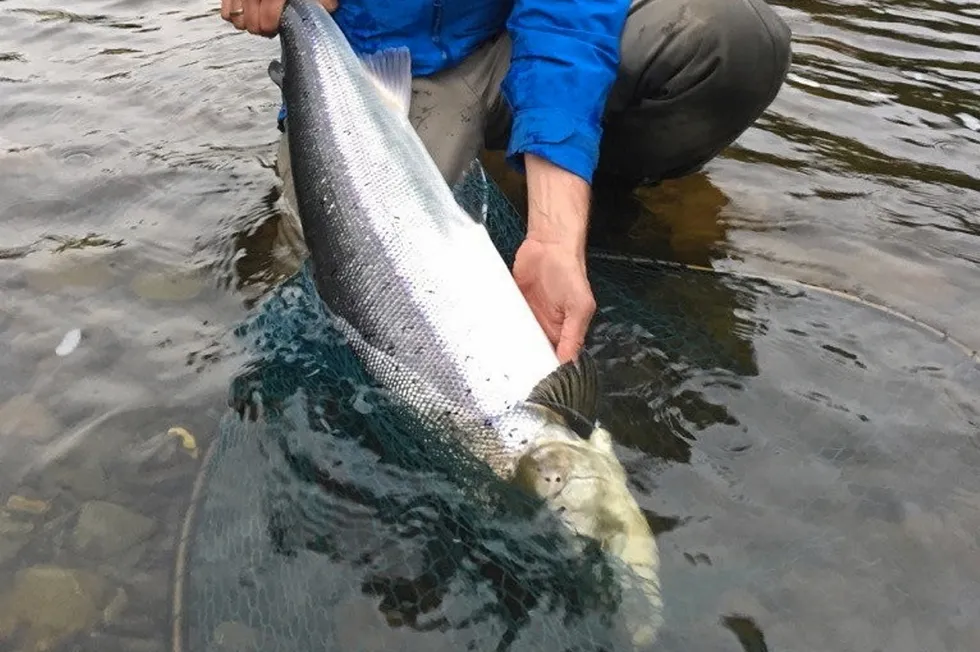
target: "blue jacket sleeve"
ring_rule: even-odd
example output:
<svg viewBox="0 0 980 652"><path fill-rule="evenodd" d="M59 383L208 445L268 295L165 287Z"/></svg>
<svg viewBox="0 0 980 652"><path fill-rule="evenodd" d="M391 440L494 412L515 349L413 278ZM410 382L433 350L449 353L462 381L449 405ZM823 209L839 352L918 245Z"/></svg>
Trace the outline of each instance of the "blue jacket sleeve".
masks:
<svg viewBox="0 0 980 652"><path fill-rule="evenodd" d="M620 56L620 40L631 0L516 0L507 24L512 43L511 65L502 85L502 92L511 109L513 121L507 153L508 162L523 172L523 154L528 153L539 156L591 182L598 160L602 117L608 93L616 77Z"/></svg>

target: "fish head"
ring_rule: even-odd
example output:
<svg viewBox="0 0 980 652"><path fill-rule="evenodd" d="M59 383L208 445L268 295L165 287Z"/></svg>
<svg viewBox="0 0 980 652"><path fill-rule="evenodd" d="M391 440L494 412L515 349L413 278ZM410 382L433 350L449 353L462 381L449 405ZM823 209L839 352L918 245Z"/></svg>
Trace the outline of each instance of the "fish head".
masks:
<svg viewBox="0 0 980 652"><path fill-rule="evenodd" d="M545 424L532 444L516 462L514 482L520 487L539 498L569 526L581 535L593 538L601 543L610 543L643 516L637 506L635 512L631 508L636 505L626 485L626 473L613 452L611 436L605 428L596 428L589 438L582 438L566 426L555 423ZM630 512L628 522L624 520L622 512Z"/></svg>
<svg viewBox="0 0 980 652"><path fill-rule="evenodd" d="M634 643L644 647L655 641L662 621L662 602L660 592L658 546L646 519L628 488L626 473L614 452L612 438L608 430L597 426L587 438L581 437L564 425L550 423L544 426L539 436L516 462L514 484L543 500L546 506L568 527L578 534L595 540L605 553L625 565L629 575L621 575L624 594L630 604L628 624Z"/></svg>
<svg viewBox="0 0 980 652"><path fill-rule="evenodd" d="M662 620L662 603L659 578L659 550L648 523L628 487L627 474L615 454L611 434L597 423L598 380L596 362L583 350L576 360L564 363L539 382L529 394L526 407L538 410L538 419L530 424L533 434L515 464L513 478L517 486L541 499L569 529L598 543L614 565L622 592L621 605L626 625L635 646L646 647L655 642Z"/></svg>
<svg viewBox="0 0 980 652"><path fill-rule="evenodd" d="M515 483L528 492L542 499L549 508L578 533L598 539L602 526L603 505L608 502L608 496L617 494L616 483L621 479L611 472L604 452L591 439L582 439L569 429L559 424L548 424L543 427L535 441L516 462Z"/></svg>

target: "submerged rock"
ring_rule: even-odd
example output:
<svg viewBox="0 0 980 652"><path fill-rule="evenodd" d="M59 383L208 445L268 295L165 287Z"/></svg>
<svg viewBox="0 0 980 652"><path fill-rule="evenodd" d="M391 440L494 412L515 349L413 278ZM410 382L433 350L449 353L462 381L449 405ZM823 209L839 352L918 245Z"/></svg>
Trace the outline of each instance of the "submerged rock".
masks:
<svg viewBox="0 0 980 652"><path fill-rule="evenodd" d="M29 394L21 394L11 398L0 406L0 437L13 437L27 439L40 443L45 443L61 431L62 426L46 407L37 401L35 397Z"/></svg>
<svg viewBox="0 0 980 652"><path fill-rule="evenodd" d="M88 571L43 565L22 569L15 576L13 586L0 596L0 640L8 640L19 628L23 633L23 641L19 648L25 652L43 652L51 649L64 639L93 628L101 621L104 609L111 595L110 587L105 579Z"/></svg>
<svg viewBox="0 0 980 652"><path fill-rule="evenodd" d="M110 261L101 256L95 257L88 255L38 256L37 267L26 271L25 278L28 286L42 294L49 294L75 288L100 289L109 287L114 279L114 273L110 265Z"/></svg>
<svg viewBox="0 0 980 652"><path fill-rule="evenodd" d="M204 288L203 284L193 273L179 270L165 272L147 272L137 275L130 284L131 289L142 298L155 301L185 301L196 297Z"/></svg>
<svg viewBox="0 0 980 652"><path fill-rule="evenodd" d="M116 591L114 596L111 601L107 604L103 611L103 621L107 624L111 625L120 622L129 605L129 597L125 589L120 587Z"/></svg>
<svg viewBox="0 0 980 652"><path fill-rule="evenodd" d="M6 511L0 511L0 564L5 563L16 556L27 544L30 536L34 530L34 524L13 518Z"/></svg>
<svg viewBox="0 0 980 652"><path fill-rule="evenodd" d="M35 529L32 523L20 520L15 518L6 511L0 510L0 537L12 537L27 536Z"/></svg>
<svg viewBox="0 0 980 652"><path fill-rule="evenodd" d="M72 544L77 551L87 556L100 557L104 558L121 553L145 541L155 529L154 520L113 503L102 501L91 501L83 504L72 534Z"/></svg>
<svg viewBox="0 0 980 652"><path fill-rule="evenodd" d="M19 538L12 538L0 535L0 565L16 557L28 542L27 538L17 539Z"/></svg>
<svg viewBox="0 0 980 652"><path fill-rule="evenodd" d="M50 503L44 500L28 498L20 495L14 494L9 497L6 504L6 509L11 511L37 515L45 514L50 509Z"/></svg>
<svg viewBox="0 0 980 652"><path fill-rule="evenodd" d="M88 500L101 499L110 495L113 489L109 481L108 474L106 470L98 460L81 460L76 456L70 456L51 465L46 469L42 480L45 486L63 489L76 500Z"/></svg>

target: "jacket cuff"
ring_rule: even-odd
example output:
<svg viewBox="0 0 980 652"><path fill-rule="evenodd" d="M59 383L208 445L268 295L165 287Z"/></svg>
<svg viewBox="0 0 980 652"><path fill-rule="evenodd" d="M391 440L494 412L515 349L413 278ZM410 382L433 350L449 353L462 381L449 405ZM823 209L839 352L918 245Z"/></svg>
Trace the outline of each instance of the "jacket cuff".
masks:
<svg viewBox="0 0 980 652"><path fill-rule="evenodd" d="M591 184L594 171L598 161L601 129L583 120L577 119L562 110L550 109L525 109L514 114L506 157L509 164L521 173L525 172L523 154L534 154L582 178Z"/></svg>

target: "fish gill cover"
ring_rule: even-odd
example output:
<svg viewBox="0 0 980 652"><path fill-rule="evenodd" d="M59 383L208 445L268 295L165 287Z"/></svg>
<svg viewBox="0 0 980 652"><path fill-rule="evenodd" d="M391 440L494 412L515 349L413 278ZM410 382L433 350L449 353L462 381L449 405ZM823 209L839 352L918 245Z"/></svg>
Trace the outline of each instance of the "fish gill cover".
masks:
<svg viewBox="0 0 980 652"><path fill-rule="evenodd" d="M415 650L599 651L631 650L616 615L617 592L607 562L593 549L580 553L567 534L522 495L502 484L486 466L384 397L329 322L306 265L259 307L238 333L253 350L254 360L232 383L230 411L202 467L177 572L174 649L178 652L230 649L275 652ZM593 253L589 269L600 308L588 346L601 366L605 388L600 418L614 435L642 508L657 504L659 478L671 464L686 464L696 477L671 507L686 518L648 514L655 534L693 537L712 554L682 553L692 567L710 568L710 578L662 567L667 649L729 650L736 639L747 649L767 649L748 612L768 603L781 621L801 622L822 612L817 601L780 614L781 581L814 573L813 587L839 576L842 590L857 568L859 585L877 594L906 580L901 565L874 548L881 535L862 533L863 524L891 517L880 510L888 491L878 491L874 503L838 495L908 461L917 450L923 465L938 454L928 422L945 419L946 441L965 468L980 463L977 447L962 444L978 422L971 398L935 379L941 366L976 380L976 363L900 319L877 326L878 336L891 342L875 351L848 334L869 318L871 307L793 286L698 272ZM523 234L521 220L499 189L476 167L456 189L457 198L473 215L485 214L491 238L509 265ZM740 602L719 624L728 632L727 644L672 635L718 607L734 591ZM910 372L904 384L894 382L895 369L910 369L917 354L934 364L926 383ZM965 480L947 464L947 473L918 478L935 488ZM811 501L803 498L824 475L839 478ZM828 333L850 342L853 351L818 343ZM938 615L920 605L913 617L932 623ZM782 511L751 504L764 492ZM900 343L911 331L923 341L906 349ZM839 519L853 511L857 525L849 531ZM943 409L954 409L960 421L937 415ZM920 402L916 413L903 409L902 401ZM834 624L820 619L818 630L832 633ZM847 593L825 600L837 606ZM747 467L753 454L767 459ZM765 563L746 563L756 553Z"/></svg>

